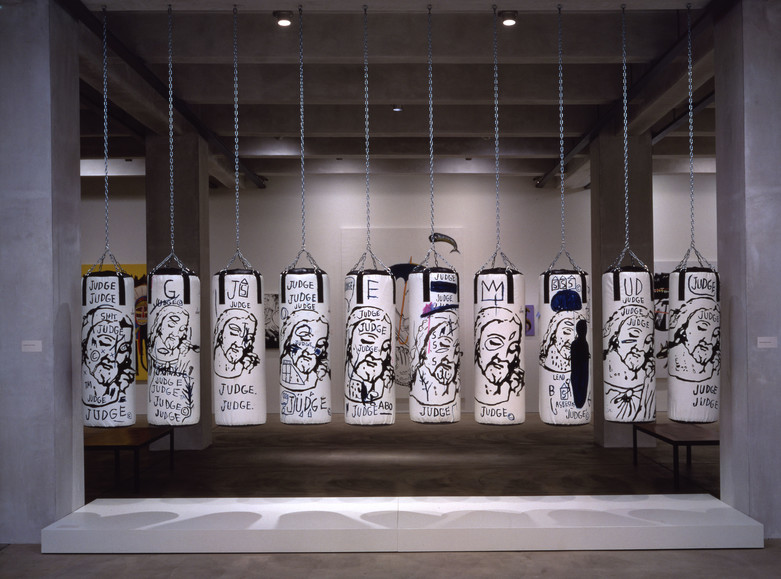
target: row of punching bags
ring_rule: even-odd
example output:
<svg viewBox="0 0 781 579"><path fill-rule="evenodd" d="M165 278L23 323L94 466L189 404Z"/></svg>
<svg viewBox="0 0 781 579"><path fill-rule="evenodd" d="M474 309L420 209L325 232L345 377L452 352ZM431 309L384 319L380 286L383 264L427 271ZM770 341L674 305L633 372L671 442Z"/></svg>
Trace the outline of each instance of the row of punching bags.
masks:
<svg viewBox="0 0 781 579"><path fill-rule="evenodd" d="M460 287L458 274L449 268L418 268L409 275L405 310L410 312L408 326L397 328L396 282L389 272L378 270L352 271L345 278L346 321L344 413L347 424L392 424L396 415L394 385L402 372L410 388L409 413L415 422L457 422L461 413L459 318ZM135 303L133 279L126 274L102 270L82 277L82 371L84 424L90 426L113 427L135 424ZM261 424L266 422L265 349L262 277L255 270L227 270L214 275L211 291L213 406L216 424L230 426ZM200 281L185 269L160 269L151 276L148 290L147 357L149 363L147 419L153 425L191 425L200 421ZM592 418L589 283L587 274L574 270L551 270L540 275L539 415L544 423L556 425L587 424ZM655 316L651 275L644 268L624 267L603 275L603 367L605 419L618 422L647 422L656 419L655 356L653 341ZM510 268L485 269L474 276L475 420L485 424L519 424L525 421L525 292L523 275ZM331 395L329 287L328 275L320 269L302 268L283 272L280 281L280 420L291 425L325 423L331 420ZM705 267L675 270L670 276L668 362L669 418L685 422L712 422L718 419L720 359L719 274Z"/></svg>

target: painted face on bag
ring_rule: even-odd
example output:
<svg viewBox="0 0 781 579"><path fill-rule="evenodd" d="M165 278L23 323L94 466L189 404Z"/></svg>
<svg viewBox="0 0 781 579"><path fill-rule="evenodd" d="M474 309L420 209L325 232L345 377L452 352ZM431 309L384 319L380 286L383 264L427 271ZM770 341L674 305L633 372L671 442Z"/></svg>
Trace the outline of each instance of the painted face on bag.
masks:
<svg viewBox="0 0 781 579"><path fill-rule="evenodd" d="M306 373L311 373L316 367L321 356L324 355L327 344L327 340L328 326L324 323L315 320L301 322L293 328L290 352L291 359L295 367L300 371Z"/></svg>
<svg viewBox="0 0 781 579"><path fill-rule="evenodd" d="M715 346L719 341L720 337L720 329L719 324L707 315L711 312L703 307L694 311L687 323L685 334L685 345L687 350L694 359L700 364L705 364L713 357Z"/></svg>
<svg viewBox="0 0 781 579"><path fill-rule="evenodd" d="M644 333L641 328L634 326L629 326L626 319L621 325L618 335L618 343L617 352L620 358L629 369L635 372L642 368L645 361L645 348L649 347L653 337L651 334L643 335Z"/></svg>
<svg viewBox="0 0 781 579"><path fill-rule="evenodd" d="M380 377L386 364L390 357L390 340L387 336L391 333L389 331L385 337L376 332L366 332L361 330L361 323L353 328L350 347L350 356L353 361L360 360L355 367L353 373L357 378L369 382L374 382Z"/></svg>
<svg viewBox="0 0 781 579"><path fill-rule="evenodd" d="M154 356L158 361L165 362L169 362L176 361L180 355L180 347L187 337L188 325L189 317L183 312L169 312L161 322L155 342L154 349Z"/></svg>
<svg viewBox="0 0 781 579"><path fill-rule="evenodd" d="M507 380L513 363L518 357L520 349L520 339L517 325L510 320L496 320L488 323L483 329L480 337L481 345L478 356L478 365L490 383L497 385Z"/></svg>
<svg viewBox="0 0 781 579"><path fill-rule="evenodd" d="M115 382L119 373L119 368L126 364L132 350L132 330L107 321L100 321L93 328L87 341L86 352L86 364L90 372L100 384L106 385Z"/></svg>
<svg viewBox="0 0 781 579"><path fill-rule="evenodd" d="M428 341L425 345L425 360L424 365L428 372L441 384L448 384L455 379L457 347L457 327L449 318L444 320L436 320L440 323L430 332Z"/></svg>
<svg viewBox="0 0 781 579"><path fill-rule="evenodd" d="M240 361L244 355L250 341L250 337L255 333L255 323L246 316L244 317L237 316L230 319L226 322L221 335L221 348L227 360L234 364Z"/></svg>

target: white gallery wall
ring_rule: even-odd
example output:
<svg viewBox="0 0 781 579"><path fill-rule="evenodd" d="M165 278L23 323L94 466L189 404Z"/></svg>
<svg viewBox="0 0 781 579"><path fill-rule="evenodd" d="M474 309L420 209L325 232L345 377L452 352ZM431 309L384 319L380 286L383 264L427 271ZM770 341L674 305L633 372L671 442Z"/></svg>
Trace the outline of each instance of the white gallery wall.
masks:
<svg viewBox="0 0 781 579"><path fill-rule="evenodd" d="M344 350L344 318L343 279L350 266L357 260L363 247L353 250L356 231L366 227L364 175L310 175L306 181L307 248L331 278L331 359L334 412L342 412ZM494 177L490 175L436 175L435 229L455 234L461 255L451 254L449 244L436 244L441 254L457 263L461 281L461 303L462 395L467 413L473 411L472 277L495 249ZM301 245L301 213L300 180L298 176L272 178L264 190L243 190L241 197L241 245L244 254L264 276L264 292L278 292L279 273L293 260ZM558 189L536 189L529 177L502 177L502 249L526 277L526 302L537 307L539 274L548 268L561 243ZM377 229L373 249L387 265L397 262L393 232L398 231L399 247L409 248L411 235L419 248L412 260L420 262L428 248L429 214L429 180L425 175L372 176L372 227ZM689 175L659 175L654 177L654 227L656 262L678 262L689 244ZM144 263L146 258L144 185L141 177L112 180L110 205L112 250L122 263ZM201 272L202 281L226 265L235 250L234 195L232 190L214 189L210 201L211 272ZM102 179L82 179L82 262L91 264L102 252L104 244ZM598 280L600 272L590 272L590 191L567 193L567 246L576 262ZM698 175L696 181L697 247L710 259L716 259L715 208L715 175ZM539 335L526 338L526 412L537 412L537 362ZM267 350L267 384L269 413L279 408L278 350ZM143 382L137 392L139 409L145 408L146 394ZM406 392L396 392L400 410L405 409ZM557 266L569 267L565 257Z"/></svg>

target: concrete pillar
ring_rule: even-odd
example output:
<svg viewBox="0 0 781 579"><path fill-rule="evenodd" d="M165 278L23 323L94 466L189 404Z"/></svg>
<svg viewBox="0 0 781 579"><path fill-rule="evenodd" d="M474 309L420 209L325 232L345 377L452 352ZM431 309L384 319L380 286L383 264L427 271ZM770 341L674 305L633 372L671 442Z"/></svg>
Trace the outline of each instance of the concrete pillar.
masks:
<svg viewBox="0 0 781 579"><path fill-rule="evenodd" d="M0 320L0 488L0 543L39 543L41 529L83 505L83 433L80 420L80 331L81 307L79 297L80 258L79 243L79 126L77 26L56 4L47 0L32 0L3 5L0 20L0 86L0 203L3 219L0 228L0 296Z"/></svg>
<svg viewBox="0 0 781 579"><path fill-rule="evenodd" d="M625 231L623 137L621 127L614 127L614 131L606 130L590 144L591 168L592 266L592 357L594 388L594 426L596 443L606 447L632 446L632 425L604 421L604 393L602 359L602 317L601 276L613 263L624 247ZM628 142L629 148L629 212L630 248L653 271L652 150L650 133L639 135L630 135Z"/></svg>
<svg viewBox="0 0 781 579"><path fill-rule="evenodd" d="M781 537L781 463L778 459L778 441L781 436L779 382L781 359L773 340L778 340L781 318L778 299L781 282L781 259L779 225L781 221L781 119L778 96L781 92L781 3L777 0L742 0L734 3L715 20L715 51L717 160L718 262L722 283L721 499L766 525L765 533L768 538ZM769 342L771 347L761 348L760 343Z"/></svg>
<svg viewBox="0 0 781 579"><path fill-rule="evenodd" d="M174 137L175 253L186 267L196 272L200 279L201 285L201 417L200 424L177 428L176 447L184 449L201 449L211 445L213 416L212 411L209 285L212 272L209 263L208 144L196 134ZM147 266L149 271L160 263L170 252L169 157L169 145L167 136L149 136L146 141L146 180Z"/></svg>

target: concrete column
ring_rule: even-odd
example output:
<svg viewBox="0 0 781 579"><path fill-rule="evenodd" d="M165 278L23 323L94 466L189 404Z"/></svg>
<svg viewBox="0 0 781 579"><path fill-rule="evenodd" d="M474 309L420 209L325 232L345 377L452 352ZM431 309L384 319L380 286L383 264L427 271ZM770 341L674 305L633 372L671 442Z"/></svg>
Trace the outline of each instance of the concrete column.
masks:
<svg viewBox="0 0 781 579"><path fill-rule="evenodd" d="M79 288L80 266L79 235L79 127L77 25L53 1L31 0L3 5L0 20L0 74L0 197L3 219L0 228L0 295L0 320L0 496L0 543L39 543L42 528L83 505L83 433L80 420L80 311Z"/></svg>
<svg viewBox="0 0 781 579"><path fill-rule="evenodd" d="M207 143L197 135L190 134L174 138L174 191L175 253L186 267L196 272L200 279L201 287L201 421L196 425L177 428L176 447L184 449L203 449L211 444L213 423L211 377L211 343L209 294L211 271L209 262L208 151ZM169 146L167 136L149 136L146 141L146 180L147 266L149 272L170 254Z"/></svg>
<svg viewBox="0 0 781 579"><path fill-rule="evenodd" d="M715 23L715 51L717 159L718 262L722 283L721 499L766 525L765 533L768 538L781 538L781 463L778 459L778 441L781 436L779 382L781 359L773 340L778 340L781 318L778 299L781 282L781 259L779 225L781 221L781 119L778 96L781 92L781 1L744 0L733 3L727 12L717 17ZM771 347L761 348L760 343L770 342Z"/></svg>
<svg viewBox="0 0 781 579"><path fill-rule="evenodd" d="M613 263L624 247L625 229L623 143L623 135L620 126L611 131L607 129L590 144L591 167L592 265L592 318L594 421L596 442L605 447L632 446L632 430L629 424L612 423L604 420L604 391L602 361L602 313L601 276ZM650 133L629 137L629 213L630 247L641 260L653 270L652 154Z"/></svg>

